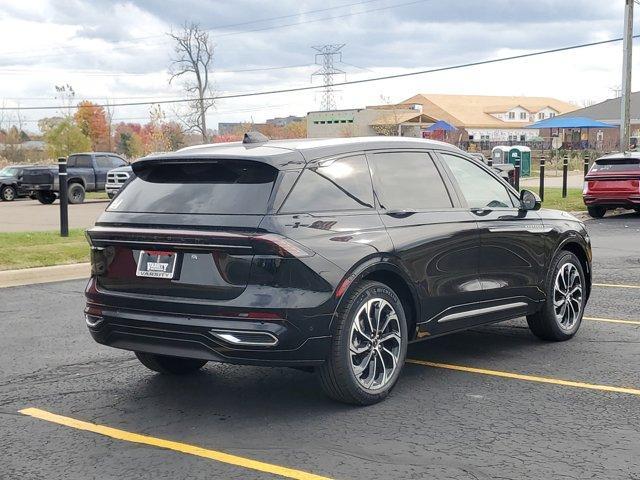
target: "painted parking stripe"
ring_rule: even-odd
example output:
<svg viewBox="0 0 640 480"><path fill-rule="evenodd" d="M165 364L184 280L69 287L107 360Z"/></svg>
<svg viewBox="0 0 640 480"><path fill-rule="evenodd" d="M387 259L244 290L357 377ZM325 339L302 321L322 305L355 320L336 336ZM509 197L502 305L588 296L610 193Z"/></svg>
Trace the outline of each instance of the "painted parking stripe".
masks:
<svg viewBox="0 0 640 480"><path fill-rule="evenodd" d="M595 317L590 317L585 316L583 319L591 321L603 322L610 323L627 324L632 325L636 325L640 326L640 321L638 320L632 320L614 319Z"/></svg>
<svg viewBox="0 0 640 480"><path fill-rule="evenodd" d="M192 445L130 432L106 426L83 421L68 417L55 414L36 408L27 408L18 411L22 414L50 422L80 430L88 431L118 440L147 445L205 458L236 466L268 473L291 479L306 480L330 480L329 478L298 470L258 461Z"/></svg>
<svg viewBox="0 0 640 480"><path fill-rule="evenodd" d="M585 389L627 394L640 396L640 389L585 383L552 378L528 375L502 371L483 369L472 367L457 365L433 362L414 359L406 359L407 363L431 367L465 372L506 378L571 387Z"/></svg>
<svg viewBox="0 0 640 480"><path fill-rule="evenodd" d="M591 284L594 286L601 287L619 288L636 289L640 289L640 285L617 284L596 283Z"/></svg>

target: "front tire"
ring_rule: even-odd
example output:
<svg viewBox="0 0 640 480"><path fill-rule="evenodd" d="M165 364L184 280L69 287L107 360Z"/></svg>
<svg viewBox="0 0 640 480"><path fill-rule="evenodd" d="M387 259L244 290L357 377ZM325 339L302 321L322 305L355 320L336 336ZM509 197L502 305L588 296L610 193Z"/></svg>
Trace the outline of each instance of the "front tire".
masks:
<svg viewBox="0 0 640 480"><path fill-rule="evenodd" d="M16 189L12 186L8 185L10 186L4 186L0 191L0 197L1 197L3 201L14 201L17 195Z"/></svg>
<svg viewBox="0 0 640 480"><path fill-rule="evenodd" d="M547 299L542 309L534 314L527 316L527 322L532 333L540 339L550 341L566 341L573 337L577 332L580 326L586 303L586 284L584 272L580 261L573 253L566 251L561 251L553 261L545 283L545 290Z"/></svg>
<svg viewBox="0 0 640 480"><path fill-rule="evenodd" d="M407 324L402 304L394 291L384 284L371 281L365 281L350 292L343 299L336 315L331 350L324 364L317 369L321 386L328 396L341 402L358 405L370 405L382 401L395 386L405 361L408 341Z"/></svg>
<svg viewBox="0 0 640 480"><path fill-rule="evenodd" d="M135 352L136 357L144 366L153 371L164 374L181 375L191 373L196 371L203 367L208 362L205 360L168 356L141 352Z"/></svg>
<svg viewBox="0 0 640 480"><path fill-rule="evenodd" d="M603 207L599 206L594 206L596 207L587 207L588 213L592 218L603 218L606 213L607 209Z"/></svg>

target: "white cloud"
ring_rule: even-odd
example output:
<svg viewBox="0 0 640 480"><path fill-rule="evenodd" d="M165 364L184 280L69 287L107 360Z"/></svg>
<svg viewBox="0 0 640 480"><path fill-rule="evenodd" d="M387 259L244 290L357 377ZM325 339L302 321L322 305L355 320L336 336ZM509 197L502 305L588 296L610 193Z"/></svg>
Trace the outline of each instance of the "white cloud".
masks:
<svg viewBox="0 0 640 480"><path fill-rule="evenodd" d="M168 85L167 69L172 48L165 34L185 21L197 20L205 27L219 27L212 33L216 47L214 79L219 92L257 91L310 85L313 67L238 73L232 71L264 67L312 64L313 58L312 44L345 43L343 69L354 79L455 64L619 36L622 26L622 2L543 0L533 2L454 0L447 2L428 0L417 4L331 20L315 20L394 5L398 0L378 0L344 8L354 0L264 2L259 0L227 1L171 0L160 2L149 0L127 1L93 0L13 2L0 0L0 42L5 50L0 58L0 92L8 105L20 98L20 106L55 103L54 85L73 84L79 99L128 98L134 97L175 98L182 95L178 87ZM551 96L578 103L587 100L601 100L612 95L610 88L620 83L621 43L516 61L369 84L339 87L338 107L354 107L379 103L381 93L398 102L418 92L531 95ZM320 95L311 91L288 94L219 101L216 112L210 114L209 125L219 121L262 120L268 117L304 113L318 108ZM116 119L145 119L149 106L116 108ZM241 25L245 22L332 7L333 10ZM236 34L230 33L300 22L310 22L295 26ZM22 112L34 127L36 119L56 112ZM640 78L637 74L632 85L640 87ZM174 108L166 107L169 117ZM633 66L640 64L638 54Z"/></svg>

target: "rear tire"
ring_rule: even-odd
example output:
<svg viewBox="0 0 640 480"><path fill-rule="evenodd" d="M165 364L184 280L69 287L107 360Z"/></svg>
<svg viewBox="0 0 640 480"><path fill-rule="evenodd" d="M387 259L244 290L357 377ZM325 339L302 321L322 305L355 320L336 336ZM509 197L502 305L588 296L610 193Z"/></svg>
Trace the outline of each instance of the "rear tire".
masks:
<svg viewBox="0 0 640 480"><path fill-rule="evenodd" d="M17 193L16 189L12 186L8 185L9 186L4 186L0 191L0 196L3 201L12 201L16 199Z"/></svg>
<svg viewBox="0 0 640 480"><path fill-rule="evenodd" d="M42 204L46 204L46 205L54 203L57 197L55 193L51 191L38 191L36 194L36 199Z"/></svg>
<svg viewBox="0 0 640 480"><path fill-rule="evenodd" d="M68 198L70 203L74 205L84 202L84 198L85 192L84 187L79 183L73 183L67 188L67 192Z"/></svg>
<svg viewBox="0 0 640 480"><path fill-rule="evenodd" d="M405 361L408 339L406 319L402 305L394 291L384 284L371 281L365 281L350 291L343 299L337 313L330 352L324 364L317 369L320 383L325 393L330 397L341 402L358 405L370 405L382 401L395 386Z"/></svg>
<svg viewBox="0 0 640 480"><path fill-rule="evenodd" d="M595 207L589 207L587 208L589 215L593 218L603 218L606 213L607 209L603 207L597 206Z"/></svg>
<svg viewBox="0 0 640 480"><path fill-rule="evenodd" d="M144 366L153 371L164 374L181 375L191 373L196 371L203 367L208 362L205 360L168 356L141 352L135 352L136 357Z"/></svg>
<svg viewBox="0 0 640 480"><path fill-rule="evenodd" d="M532 333L540 339L550 341L566 341L573 337L577 332L580 326L586 303L586 284L584 272L580 261L573 253L566 251L561 251L553 261L545 283L545 290L547 298L543 307L537 312L527 317L527 322Z"/></svg>

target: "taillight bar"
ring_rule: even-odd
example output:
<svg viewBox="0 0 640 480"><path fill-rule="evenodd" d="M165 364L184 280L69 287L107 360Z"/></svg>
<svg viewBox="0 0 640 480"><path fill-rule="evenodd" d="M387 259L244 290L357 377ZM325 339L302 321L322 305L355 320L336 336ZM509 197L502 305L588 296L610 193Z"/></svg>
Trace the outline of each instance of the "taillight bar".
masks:
<svg viewBox="0 0 640 480"><path fill-rule="evenodd" d="M270 255L284 257L301 258L313 256L314 252L306 248L293 240L280 235L271 233L259 234L170 229L153 229L118 227L102 227L98 226L90 229L85 232L88 243L94 248L119 245L138 246L145 249L155 249L154 247L185 250L196 249L214 250L218 249L251 250L258 255Z"/></svg>

